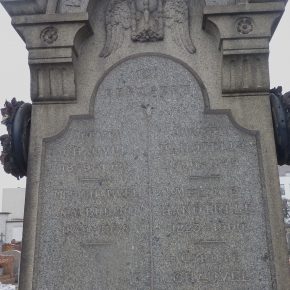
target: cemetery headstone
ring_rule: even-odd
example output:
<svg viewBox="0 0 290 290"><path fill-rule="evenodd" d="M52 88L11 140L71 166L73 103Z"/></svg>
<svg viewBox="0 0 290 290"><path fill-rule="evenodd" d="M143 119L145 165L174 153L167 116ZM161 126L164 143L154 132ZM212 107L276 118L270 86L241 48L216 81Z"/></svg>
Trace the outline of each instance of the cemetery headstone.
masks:
<svg viewBox="0 0 290 290"><path fill-rule="evenodd" d="M31 74L32 113L27 178L27 190L20 283L20 290L36 289L161 290L215 289L226 290L250 289L255 290L290 289L287 254L277 173L275 147L269 96L269 72L268 68L269 40L285 6L285 1L219 1L177 0L46 1L14 2L2 0L3 5L12 17L12 24L28 45Z"/></svg>
<svg viewBox="0 0 290 290"><path fill-rule="evenodd" d="M12 257L14 258L13 265L13 274L15 277L15 281L18 282L20 267L21 252L17 250L11 250L2 253L2 256Z"/></svg>
<svg viewBox="0 0 290 290"><path fill-rule="evenodd" d="M0 282L4 284L14 283L15 282L15 278L13 270L14 262L14 258L15 257L11 256L0 255L0 267L3 269L2 274L1 276L0 274Z"/></svg>

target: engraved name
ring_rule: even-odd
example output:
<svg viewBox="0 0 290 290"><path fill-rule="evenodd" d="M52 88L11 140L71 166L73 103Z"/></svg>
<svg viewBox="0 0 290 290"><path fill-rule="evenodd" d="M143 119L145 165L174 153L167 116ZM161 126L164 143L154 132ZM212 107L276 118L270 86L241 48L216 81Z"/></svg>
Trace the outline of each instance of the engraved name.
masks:
<svg viewBox="0 0 290 290"><path fill-rule="evenodd" d="M120 218L125 217L132 215L139 215L147 209L142 204L134 207L126 206L115 206L107 207L103 205L96 206L78 207L69 207L61 209L59 214L61 218L66 219L71 219L75 218L80 219L94 219L118 217Z"/></svg>
<svg viewBox="0 0 290 290"><path fill-rule="evenodd" d="M173 281L177 284L194 284L199 282L206 283L230 282L247 282L251 280L248 272L239 270L235 270L237 271L230 271L226 272L220 271L212 271L201 273L203 272L185 271L176 271L173 276Z"/></svg>
<svg viewBox="0 0 290 290"><path fill-rule="evenodd" d="M230 203L224 202L190 202L192 203L181 205L175 205L173 206L169 204L162 205L160 211L162 215L167 216L193 216L197 215L200 216L201 214L208 215L222 215L227 216L238 215L242 215L255 214L255 206L253 203L241 202L234 202Z"/></svg>

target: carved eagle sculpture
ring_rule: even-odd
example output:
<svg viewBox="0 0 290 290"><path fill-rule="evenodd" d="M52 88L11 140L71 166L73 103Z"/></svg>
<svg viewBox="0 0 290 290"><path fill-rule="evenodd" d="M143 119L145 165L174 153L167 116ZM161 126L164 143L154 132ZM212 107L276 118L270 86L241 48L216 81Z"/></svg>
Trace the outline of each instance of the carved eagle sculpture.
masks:
<svg viewBox="0 0 290 290"><path fill-rule="evenodd" d="M186 49L189 53L193 54L196 50L192 41L189 30L189 13L188 0L110 0L107 7L106 16L106 42L100 54L101 57L107 57L122 46L127 30L131 29L131 39L134 41L158 41L163 39L164 29L164 24L171 32L172 40L180 47Z"/></svg>

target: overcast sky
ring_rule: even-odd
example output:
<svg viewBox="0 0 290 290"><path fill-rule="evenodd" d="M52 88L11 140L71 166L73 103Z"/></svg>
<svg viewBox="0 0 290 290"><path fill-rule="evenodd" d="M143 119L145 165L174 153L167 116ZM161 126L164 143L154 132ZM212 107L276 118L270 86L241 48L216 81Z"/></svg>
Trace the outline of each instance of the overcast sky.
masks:
<svg viewBox="0 0 290 290"><path fill-rule="evenodd" d="M10 23L10 18L0 4L0 33L1 37L0 50L0 107L2 107L6 99L11 100L14 96L19 100L30 102L29 91L30 84L29 75L29 71L27 63L27 52L24 43L12 27ZM271 42L270 66L271 82L271 87L282 85L285 92L290 90L290 75L289 71L290 65L290 4L288 4L286 11L281 21ZM4 173L2 166L0 166L0 193L2 189L8 187L25 187L25 178L19 181L18 181L13 177ZM6 127L0 124L0 135L6 133Z"/></svg>

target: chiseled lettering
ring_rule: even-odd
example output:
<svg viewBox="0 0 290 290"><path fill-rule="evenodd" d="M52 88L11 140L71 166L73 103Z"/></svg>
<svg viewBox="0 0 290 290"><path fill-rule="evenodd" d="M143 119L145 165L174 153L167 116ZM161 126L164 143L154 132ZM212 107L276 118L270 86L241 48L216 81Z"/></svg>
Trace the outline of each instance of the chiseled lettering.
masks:
<svg viewBox="0 0 290 290"><path fill-rule="evenodd" d="M139 85L131 86L127 85L125 86L107 89L105 90L105 94L108 98L112 99L121 98L125 98L135 100L139 98L145 98L143 97L151 98L149 97L161 99L171 97L175 95L188 95L192 94L191 84L169 85L160 85L152 84L150 85Z"/></svg>
<svg viewBox="0 0 290 290"><path fill-rule="evenodd" d="M91 224L85 224L81 222L80 224L67 224L65 223L62 229L64 235L69 236L67 235L73 236L77 238L81 235L88 237L95 237L99 239L103 236L108 236L113 237L117 236L128 235L130 231L130 229L129 225L125 223L106 221L102 221L97 223Z"/></svg>
<svg viewBox="0 0 290 290"><path fill-rule="evenodd" d="M186 264L194 266L195 265L200 266L198 265L205 264L218 264L234 262L238 263L239 258L237 252L233 251L229 252L226 252L222 250L217 251L216 247L212 248L206 248L206 251L200 251L200 249L196 250L197 251L186 249L188 250L181 251L176 254L176 256L175 263L179 263L179 265Z"/></svg>
<svg viewBox="0 0 290 290"><path fill-rule="evenodd" d="M216 215L221 216L244 215L251 214L255 214L254 203L234 202L230 203L224 202L213 202L209 201L203 202L198 201L196 202L190 202L186 204L179 205L175 205L165 204L161 206L161 214L165 216L195 216L193 215L214 216Z"/></svg>
<svg viewBox="0 0 290 290"><path fill-rule="evenodd" d="M79 192L75 190L62 188L54 188L52 191L53 198L56 200L62 200L60 201L72 199L73 197L78 196L78 194Z"/></svg>
<svg viewBox="0 0 290 290"><path fill-rule="evenodd" d="M64 219L72 219L77 218L75 219L86 218L100 218L119 217L123 217L131 210L127 207L109 207L95 206L91 206L89 207L83 207L79 208L71 207L64 208L60 210L60 216Z"/></svg>
<svg viewBox="0 0 290 290"><path fill-rule="evenodd" d="M197 203L190 204L178 206L174 206L166 205L161 206L161 214L165 216L189 216L197 214L200 212L200 205L197 201Z"/></svg>
<svg viewBox="0 0 290 290"><path fill-rule="evenodd" d="M147 67L136 70L136 75L142 78L147 79L154 79L157 75L158 77L158 71L159 67L157 66L149 66L151 67Z"/></svg>
<svg viewBox="0 0 290 290"><path fill-rule="evenodd" d="M238 232L245 232L246 228L246 224L242 222L238 222L240 223L215 223L214 226L214 230L217 232L223 231Z"/></svg>
<svg viewBox="0 0 290 290"><path fill-rule="evenodd" d="M115 199L121 198L125 199L133 197L136 195L136 192L135 192L133 187L129 188L124 188L118 187L120 188L98 188L98 189L94 191L90 191L89 195L87 195L87 198L93 200L104 197L108 199L114 200Z"/></svg>
<svg viewBox="0 0 290 290"><path fill-rule="evenodd" d="M108 157L114 155L122 156L127 149L117 143L111 143L107 144L100 144L97 146L92 145L86 146L69 145L64 148L61 153L63 156L68 158L71 157L78 159L87 161L91 161L93 159L91 158L102 157Z"/></svg>
<svg viewBox="0 0 290 290"><path fill-rule="evenodd" d="M85 210L85 216L88 218L94 218L113 217L124 217L128 213L129 209L128 207L119 207L111 208L96 206L92 206L90 207L86 207Z"/></svg>
<svg viewBox="0 0 290 290"><path fill-rule="evenodd" d="M250 276L246 271L238 270L232 270L234 271L229 271L225 272L221 271L196 272L190 271L178 271L174 272L173 277L173 279L174 283L178 284L182 284L187 285L185 284L207 283L217 283L221 282L223 283L230 282L234 282L245 283L250 281Z"/></svg>
<svg viewBox="0 0 290 290"><path fill-rule="evenodd" d="M70 134L72 135L74 140L78 140L78 142L86 143L90 141L99 140L106 140L106 142L116 140L120 141L121 131L116 129L108 130L96 129L92 129L86 128L86 130L72 129L70 130Z"/></svg>
<svg viewBox="0 0 290 290"><path fill-rule="evenodd" d="M239 142L227 141L229 142L215 142L211 141L205 142L187 142L182 139L176 139L174 142L173 140L160 143L159 144L160 153L179 154L196 154L196 152L213 152L217 150L223 152L221 151L226 151L227 153L231 151L234 151L238 149L244 148L248 146L252 146L252 144L246 144Z"/></svg>
<svg viewBox="0 0 290 290"><path fill-rule="evenodd" d="M171 233L175 234L182 233L196 233L200 231L202 227L201 226L199 223L173 223L171 226Z"/></svg>
<svg viewBox="0 0 290 290"><path fill-rule="evenodd" d="M80 208L75 208L71 207L69 208L65 208L62 210L61 210L60 214L62 218L69 219L77 218L77 219L81 218L82 215L81 210Z"/></svg>

